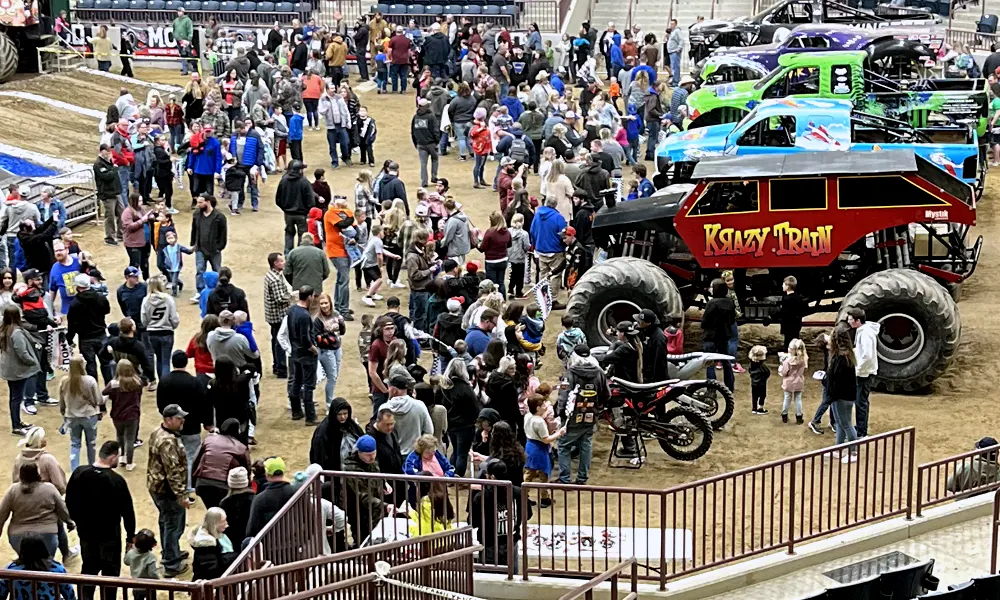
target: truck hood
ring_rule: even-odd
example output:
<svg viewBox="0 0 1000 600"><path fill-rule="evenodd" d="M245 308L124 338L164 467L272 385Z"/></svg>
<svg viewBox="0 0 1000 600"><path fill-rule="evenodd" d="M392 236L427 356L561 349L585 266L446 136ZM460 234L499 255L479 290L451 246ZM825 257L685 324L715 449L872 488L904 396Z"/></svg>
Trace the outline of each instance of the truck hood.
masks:
<svg viewBox="0 0 1000 600"><path fill-rule="evenodd" d="M723 32L732 30L739 27L744 27L752 24L749 17L744 16L729 20L708 20L692 25L689 29L689 35L700 36L709 36Z"/></svg>
<svg viewBox="0 0 1000 600"><path fill-rule="evenodd" d="M727 135L733 130L735 123L728 123L714 126L701 127L672 135L666 138L657 149L658 163L665 157L672 162L695 162L707 156L721 156L725 148Z"/></svg>
<svg viewBox="0 0 1000 600"><path fill-rule="evenodd" d="M758 102L754 99L757 94L754 88L756 81L744 81L710 86L706 86L690 94L687 99L688 112L690 119L695 120L699 116L719 106L738 107L744 107L748 111L753 109Z"/></svg>

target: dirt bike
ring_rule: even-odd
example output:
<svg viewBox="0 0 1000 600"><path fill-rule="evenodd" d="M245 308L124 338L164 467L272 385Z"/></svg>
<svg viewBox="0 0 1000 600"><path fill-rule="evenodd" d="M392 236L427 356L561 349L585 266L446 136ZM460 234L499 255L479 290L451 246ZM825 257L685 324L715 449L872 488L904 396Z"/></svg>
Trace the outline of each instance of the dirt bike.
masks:
<svg viewBox="0 0 1000 600"><path fill-rule="evenodd" d="M684 406L667 407L677 403L678 398L687 394L689 384L699 382L675 381L638 384L612 377L609 381L611 400L605 408L605 418L621 441L626 454L618 456L624 458L630 456L642 457L645 451L637 447L636 441L641 443L643 435L655 438L664 452L673 458L684 461L692 461L706 454L711 446L714 434L710 422L696 411Z"/></svg>
<svg viewBox="0 0 1000 600"><path fill-rule="evenodd" d="M683 380L687 391L676 398L677 404L697 412L708 420L714 430L721 430L734 414L735 402L732 392L720 382L716 380L697 378L711 364L721 361L733 361L734 357L723 354L700 352L693 352L679 355L667 355L668 379L657 383L662 386L670 381ZM608 350L608 346L592 348L591 353L600 363Z"/></svg>

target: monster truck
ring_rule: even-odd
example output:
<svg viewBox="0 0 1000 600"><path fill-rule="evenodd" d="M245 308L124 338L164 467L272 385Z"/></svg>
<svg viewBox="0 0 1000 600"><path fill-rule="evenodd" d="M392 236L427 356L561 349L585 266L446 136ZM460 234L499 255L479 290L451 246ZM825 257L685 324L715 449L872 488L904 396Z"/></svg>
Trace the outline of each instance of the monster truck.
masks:
<svg viewBox="0 0 1000 600"><path fill-rule="evenodd" d="M753 17L742 17L731 21L709 20L691 26L689 33L691 59L696 63L711 54L713 50L724 47L743 47L780 41L787 33L809 23L842 24L860 28L875 29L893 26L925 28L940 23L941 18L921 9L881 6L874 12L852 7L834 0L781 0Z"/></svg>
<svg viewBox="0 0 1000 600"><path fill-rule="evenodd" d="M745 47L722 48L715 50L711 56L699 62L696 68L696 78L709 84L726 83L763 78L755 74L761 69L766 73L778 67L778 59L785 54L805 53L821 51L865 51L869 54L866 64L871 70L883 76L895 79L918 78L927 60L936 61L936 52L944 42L943 37L925 32L899 28L888 28L867 30L841 25L825 25L805 25L792 32L784 41L761 45ZM757 68L745 68L719 81L720 77L712 75L731 66L740 66L731 59L737 57L743 59Z"/></svg>
<svg viewBox="0 0 1000 600"><path fill-rule="evenodd" d="M869 56L866 51L842 51L787 54L778 58L779 66L759 81L745 81L705 87L690 94L686 102L692 128L738 121L763 100L791 97L843 99L851 100L857 109L866 113L906 121L919 128L966 130L972 123L981 139L986 131L988 110L987 101L987 82L983 79L922 79L918 81L894 80L875 73L865 67Z"/></svg>
<svg viewBox="0 0 1000 600"><path fill-rule="evenodd" d="M869 320L882 324L878 342L880 365L876 386L891 393L924 389L947 369L957 350L962 329L956 303L950 293L975 271L983 239L966 246L969 229L977 220L972 188L908 149L877 152L809 152L763 155L706 157L694 167L691 183L667 186L649 198L619 204L596 213L593 234L601 254L609 257L589 269L574 286L567 307L594 345L608 344L607 331L646 307L664 316L682 316L687 308L704 306L706 291L723 270L734 270L736 290L746 322L768 322L779 303L783 278L794 274L812 312L839 312L839 320L850 306L863 308Z"/></svg>
<svg viewBox="0 0 1000 600"><path fill-rule="evenodd" d="M986 167L985 146L980 145L975 131L970 127L963 131L948 129L936 130L932 128L917 129L907 124L855 111L851 102L846 100L804 99L795 97L782 100L767 100L760 103L739 122L696 128L669 136L658 146L656 155L658 171L670 166L671 182L680 183L688 180L697 161L707 156L777 154L822 151L865 153L896 149L908 149L966 183L975 186L978 197L984 183Z"/></svg>

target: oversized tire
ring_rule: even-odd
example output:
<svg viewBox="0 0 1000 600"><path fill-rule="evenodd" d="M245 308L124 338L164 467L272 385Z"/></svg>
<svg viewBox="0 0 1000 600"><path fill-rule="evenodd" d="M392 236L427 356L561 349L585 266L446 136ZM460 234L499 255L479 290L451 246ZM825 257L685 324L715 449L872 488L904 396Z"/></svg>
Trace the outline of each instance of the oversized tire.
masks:
<svg viewBox="0 0 1000 600"><path fill-rule="evenodd" d="M879 366L875 382L875 388L891 393L917 392L927 388L934 380L945 372L957 352L961 335L961 324L957 304L942 285L927 275L908 269L891 269L868 276L857 283L844 299L837 320L845 319L847 309L854 307L864 309L867 321L881 323L877 347Z"/></svg>
<svg viewBox="0 0 1000 600"><path fill-rule="evenodd" d="M705 455L712 445L714 434L709 421L692 409L680 407L675 407L668 410L659 422L653 425L657 440L662 450L672 458L683 461L692 461ZM665 427L671 428L670 439L666 439L659 430ZM677 435L678 430L683 430L683 435Z"/></svg>
<svg viewBox="0 0 1000 600"><path fill-rule="evenodd" d="M606 336L606 330L614 327L617 322L632 319L632 315L646 308L653 310L661 320L667 315L683 315L684 309L679 292L667 273L657 266L645 260L629 257L611 258L589 269L576 284L570 296L567 311L584 331L591 345L610 345L614 340Z"/></svg>
<svg viewBox="0 0 1000 600"><path fill-rule="evenodd" d="M19 58L18 50L11 39L5 33L0 33L0 82L5 82L11 79L17 71Z"/></svg>

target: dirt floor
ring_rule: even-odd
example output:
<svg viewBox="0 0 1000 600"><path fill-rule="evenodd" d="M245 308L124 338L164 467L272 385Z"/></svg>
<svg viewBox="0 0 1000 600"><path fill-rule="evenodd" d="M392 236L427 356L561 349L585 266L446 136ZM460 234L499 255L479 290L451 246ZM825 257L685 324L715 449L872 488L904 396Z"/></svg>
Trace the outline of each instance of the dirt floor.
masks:
<svg viewBox="0 0 1000 600"><path fill-rule="evenodd" d="M979 270L962 292L963 345L949 373L925 396L872 395L871 432L876 433L916 425L918 461L931 460L966 450L980 437L1000 431L1000 414L988 386L1000 369L996 358L1000 352L1000 326L992 316L1000 289L995 178L991 176L985 201L980 205L978 233L986 237ZM724 431L717 432L709 455L691 464L674 461L652 446L649 463L640 471L608 469L605 464L611 436L603 430L596 439L592 484L663 488L833 444L832 435L814 436L803 426L780 423L780 377L771 377L768 405L772 413L763 417L749 415L749 377L737 377L737 413ZM263 320L262 285L267 253L283 248L283 224L273 199L279 176L273 176L261 189L261 211L229 218L230 240L222 261L235 271L234 283L247 291L265 366L270 363L268 327ZM88 163L93 160L98 137L96 123L90 118L33 103L0 97L0 142ZM266 377L261 384L262 391L255 457L282 455L294 471L305 467L312 428L290 420L285 405L285 382ZM411 201L419 185L418 163L410 142L408 127L414 106L412 96L379 96L367 92L361 98L380 126L376 150L377 164L390 157L399 161ZM118 96L119 83L86 74L20 80L4 87L34 92L89 108L103 109ZM381 314L385 308L367 309L352 289L351 304L360 320L349 324L345 359L336 392L352 401L357 416L370 412L365 381L355 343L362 313ZM455 197L463 203L473 222L485 230L489 213L497 208L496 194L471 188L471 162L458 162L455 152L441 159L441 176L449 178ZM324 167L335 194L351 195L358 166L330 171L324 133L308 131L303 145L309 168ZM76 230L81 247L93 251L102 270L116 288L127 259L123 248L105 247L100 225L87 225ZM156 529L156 513L145 490L145 449L137 451L137 470L123 474L132 489L140 526ZM47 428L51 452L68 465L68 438L58 434L60 419L55 408L42 408L31 421ZM198 312L185 295L179 303L181 320L174 347L184 347L199 325ZM178 229L186 240L190 217L187 190L175 191ZM154 394L144 395L141 437L145 440L157 424ZM777 328L744 327L741 355L751 341L778 338ZM183 85L177 72L137 68L137 77ZM819 384L809 379L805 396L805 412L810 416L820 398ZM540 371L541 380L555 383L560 373L553 352ZM18 452L14 437L0 447L0 460L7 462ZM544 338L551 349L559 331L558 316L551 318ZM112 425L106 421L100 425L101 441L114 437ZM199 505L189 511L189 529L204 513ZM184 279L193 289L194 260L185 268ZM5 538L0 547L0 561L12 556ZM139 99L145 97L146 88L129 86ZM400 295L404 308L407 304L406 290L392 290ZM530 191L537 194L537 177L529 182ZM317 403L322 406L322 387L316 393ZM69 568L79 569L79 561L71 561ZM814 364L821 365L821 356L814 355ZM54 394L58 380L49 385ZM121 316L116 305L112 317Z"/></svg>

